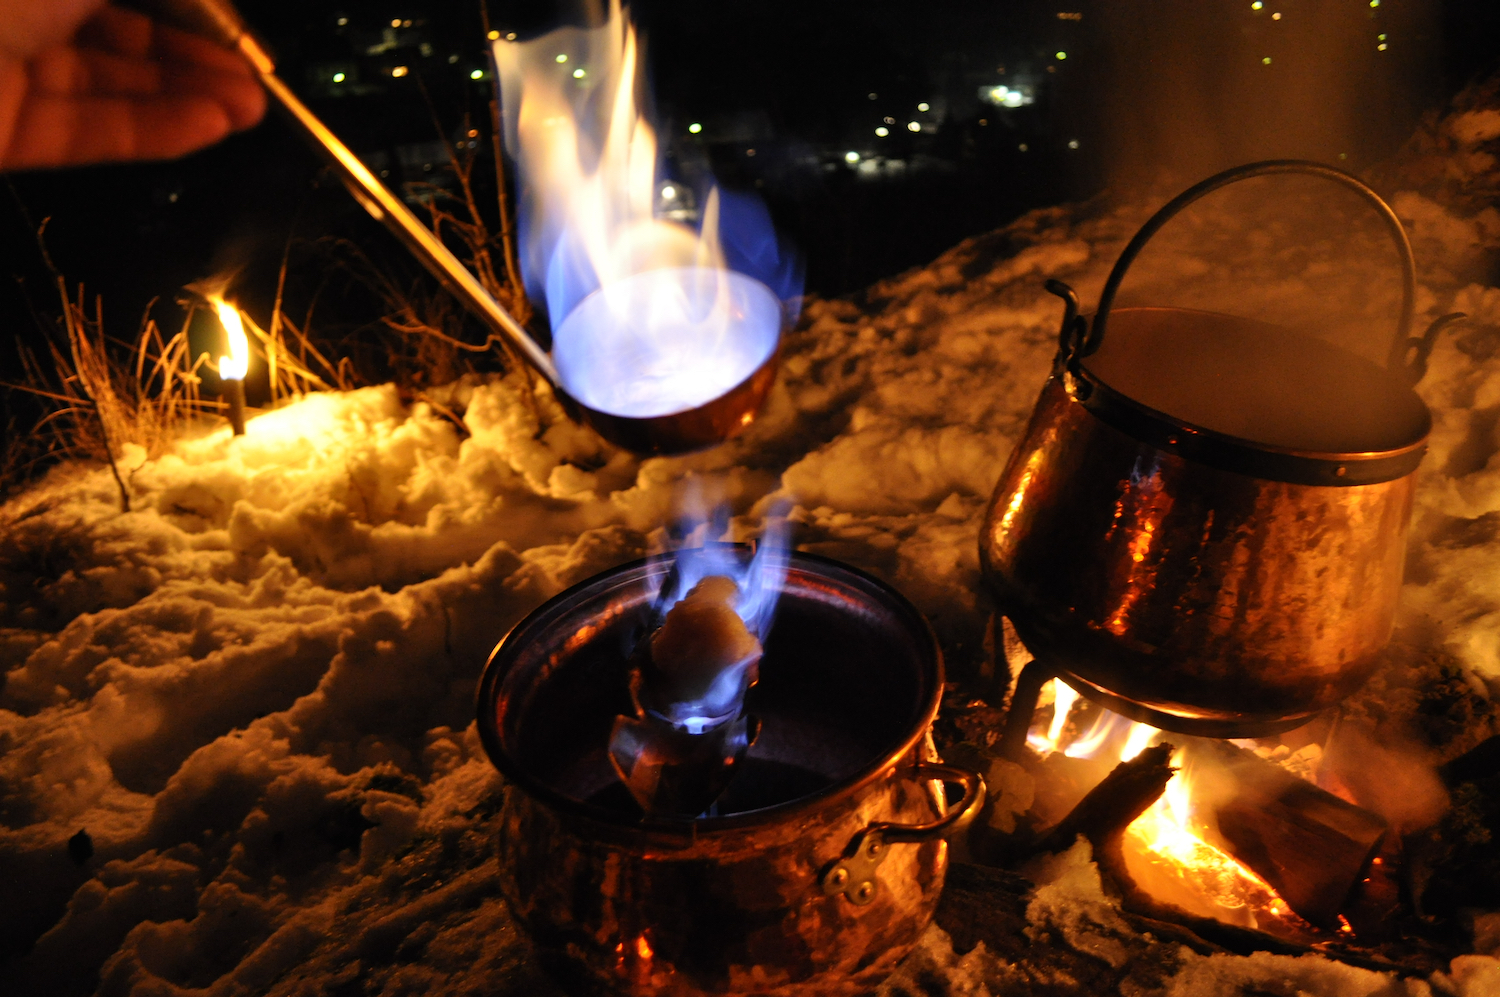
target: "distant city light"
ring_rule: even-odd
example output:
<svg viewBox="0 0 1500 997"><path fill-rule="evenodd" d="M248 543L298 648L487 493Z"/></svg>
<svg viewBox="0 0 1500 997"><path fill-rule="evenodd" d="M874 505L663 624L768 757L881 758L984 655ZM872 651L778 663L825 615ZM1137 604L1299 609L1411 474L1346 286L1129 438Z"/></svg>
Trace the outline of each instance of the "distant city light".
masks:
<svg viewBox="0 0 1500 997"><path fill-rule="evenodd" d="M483 78L484 74L483 69L474 69L469 73L471 80L479 80Z"/></svg>
<svg viewBox="0 0 1500 997"><path fill-rule="evenodd" d="M1280 12L1276 12L1272 14L1272 20L1279 20L1282 18L1282 14Z"/></svg>
<svg viewBox="0 0 1500 997"><path fill-rule="evenodd" d="M393 19L390 26L393 28L398 28L402 26L402 22L399 18L397 19Z"/></svg>
<svg viewBox="0 0 1500 997"><path fill-rule="evenodd" d="M875 134L879 137L883 138L889 136L889 129L883 125L875 128Z"/></svg>
<svg viewBox="0 0 1500 997"><path fill-rule="evenodd" d="M859 153L855 151L849 151L844 155L845 162L851 165L855 165L860 161L861 157Z"/></svg>
<svg viewBox="0 0 1500 997"><path fill-rule="evenodd" d="M884 123L888 125L894 125L895 121L894 117L888 116L883 118Z"/></svg>
<svg viewBox="0 0 1500 997"><path fill-rule="evenodd" d="M487 38L492 41L500 39L500 31L493 29L487 33Z"/></svg>
<svg viewBox="0 0 1500 997"><path fill-rule="evenodd" d="M456 54L450 54L447 59L447 61L450 65L455 64L459 61L459 56Z"/></svg>
<svg viewBox="0 0 1500 997"><path fill-rule="evenodd" d="M1272 61L1271 57L1267 56L1262 59L1262 65L1271 65Z"/></svg>
<svg viewBox="0 0 1500 997"><path fill-rule="evenodd" d="M410 19L402 21L402 26L408 28L412 27L413 23Z"/></svg>
<svg viewBox="0 0 1500 997"><path fill-rule="evenodd" d="M342 16L337 19L337 25L341 27L346 26L350 22L347 16Z"/></svg>
<svg viewBox="0 0 1500 997"><path fill-rule="evenodd" d="M1055 53L1056 59L1060 61L1067 59L1067 53L1064 51L1059 51Z"/></svg>
<svg viewBox="0 0 1500 997"><path fill-rule="evenodd" d="M1379 41L1386 41L1388 36L1384 33L1380 33L1377 37Z"/></svg>
<svg viewBox="0 0 1500 997"><path fill-rule="evenodd" d="M688 125L688 132L692 134L699 134L702 130L702 124L695 122Z"/></svg>
<svg viewBox="0 0 1500 997"><path fill-rule="evenodd" d="M1264 5L1262 0L1255 0L1251 5L1252 10L1258 11L1262 9Z"/></svg>
<svg viewBox="0 0 1500 997"><path fill-rule="evenodd" d="M514 32L508 32L505 37L509 41L515 41L517 38L517 34Z"/></svg>
<svg viewBox="0 0 1500 997"><path fill-rule="evenodd" d="M564 64L569 60L567 54L558 54L555 58L555 62L559 64Z"/></svg>
<svg viewBox="0 0 1500 997"><path fill-rule="evenodd" d="M869 100L874 101L878 99L878 94L874 92L870 92L867 96Z"/></svg>
<svg viewBox="0 0 1500 997"><path fill-rule="evenodd" d="M752 157L756 155L756 150L753 148L748 148L745 153L747 157Z"/></svg>
<svg viewBox="0 0 1500 997"><path fill-rule="evenodd" d="M922 102L917 105L918 112L926 112L930 110L930 105L926 102Z"/></svg>
<svg viewBox="0 0 1500 997"><path fill-rule="evenodd" d="M1388 44L1383 42L1377 46L1377 51L1386 51L1388 48Z"/></svg>
<svg viewBox="0 0 1500 997"><path fill-rule="evenodd" d="M346 74L342 72L338 72L332 75L332 81L335 83L343 83L346 79Z"/></svg>
<svg viewBox="0 0 1500 997"><path fill-rule="evenodd" d="M1024 153L1029 151L1029 145L1026 143L1021 143L1018 147L1019 151Z"/></svg>
<svg viewBox="0 0 1500 997"><path fill-rule="evenodd" d="M669 184L661 187L661 197L665 200L674 200L677 195L677 190L673 185Z"/></svg>
<svg viewBox="0 0 1500 997"><path fill-rule="evenodd" d="M1073 21L1081 21L1084 15L1080 12L1058 12L1056 17L1060 20Z"/></svg>
<svg viewBox="0 0 1500 997"><path fill-rule="evenodd" d="M572 74L573 78L578 79L583 79L586 75L586 70L580 67L574 70Z"/></svg>
<svg viewBox="0 0 1500 997"><path fill-rule="evenodd" d="M1029 88L1020 87L1014 88L1004 85L996 85L979 88L979 99L992 105L1013 108L1034 104L1034 96Z"/></svg>
<svg viewBox="0 0 1500 997"><path fill-rule="evenodd" d="M1369 6L1372 8L1378 8L1380 5L1380 0L1369 0Z"/></svg>
<svg viewBox="0 0 1500 997"><path fill-rule="evenodd" d="M398 78L405 77L409 71L408 67L404 66L397 66L392 69L391 72L392 77Z"/></svg>
<svg viewBox="0 0 1500 997"><path fill-rule="evenodd" d="M1069 150L1076 150L1080 147L1080 143L1077 139L1073 139L1067 143Z"/></svg>
<svg viewBox="0 0 1500 997"><path fill-rule="evenodd" d="M907 124L907 129L912 132L920 132L921 130L920 122L912 121Z"/></svg>

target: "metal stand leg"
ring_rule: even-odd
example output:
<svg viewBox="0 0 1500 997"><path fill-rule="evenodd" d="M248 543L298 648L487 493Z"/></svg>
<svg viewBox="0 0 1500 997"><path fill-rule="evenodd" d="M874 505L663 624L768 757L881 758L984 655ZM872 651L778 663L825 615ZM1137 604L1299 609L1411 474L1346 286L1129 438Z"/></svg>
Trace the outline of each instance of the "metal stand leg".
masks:
<svg viewBox="0 0 1500 997"><path fill-rule="evenodd" d="M1001 757L1014 760L1019 758L1025 745L1028 731L1038 703L1042 686L1054 676L1051 670L1039 660L1034 659L1025 666L1017 678L998 749Z"/></svg>

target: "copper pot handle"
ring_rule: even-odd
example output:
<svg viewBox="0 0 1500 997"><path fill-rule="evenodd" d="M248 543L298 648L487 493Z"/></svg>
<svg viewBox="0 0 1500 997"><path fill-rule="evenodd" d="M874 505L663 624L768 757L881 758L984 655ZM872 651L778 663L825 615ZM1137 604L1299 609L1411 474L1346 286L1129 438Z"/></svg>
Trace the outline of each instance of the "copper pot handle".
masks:
<svg viewBox="0 0 1500 997"><path fill-rule="evenodd" d="M887 844L925 842L941 836L959 822L974 813L984 803L986 788L982 776L975 772L939 763L919 762L910 769L914 777L960 783L964 788L964 797L938 820L914 825L889 822L873 822L853 836L842 855L820 877L821 892L829 896L841 893L854 905L863 906L872 902L880 890L875 871L888 855Z"/></svg>
<svg viewBox="0 0 1500 997"><path fill-rule="evenodd" d="M1091 328L1070 336L1067 322L1064 327L1064 348L1072 347L1076 357L1086 357L1096 352L1103 340L1109 312L1126 271L1149 239L1182 209L1206 195L1231 184L1254 177L1291 174L1313 175L1338 183L1361 196L1378 211L1396 245L1402 269L1402 305L1395 338L1388 355L1387 367L1393 370L1402 365L1408 352L1415 347L1423 362L1420 369L1425 370L1425 358L1437 329L1432 329L1422 338L1411 338L1410 330L1414 312L1415 272L1412 250L1403 226L1393 210L1373 189L1349 173L1314 161L1298 160L1270 160L1243 165L1217 174L1184 191L1160 209L1143 225L1120 255L1105 284Z"/></svg>

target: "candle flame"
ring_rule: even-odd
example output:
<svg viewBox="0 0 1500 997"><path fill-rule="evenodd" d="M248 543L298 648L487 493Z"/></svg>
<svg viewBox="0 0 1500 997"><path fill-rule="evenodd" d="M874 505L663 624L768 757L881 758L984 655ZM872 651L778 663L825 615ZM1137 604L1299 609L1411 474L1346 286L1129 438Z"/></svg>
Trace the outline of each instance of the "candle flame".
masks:
<svg viewBox="0 0 1500 997"><path fill-rule="evenodd" d="M227 335L229 355L219 357L218 368L220 377L227 380L243 380L248 370L250 351L247 337L241 316L237 308L218 296L213 296L210 300Z"/></svg>

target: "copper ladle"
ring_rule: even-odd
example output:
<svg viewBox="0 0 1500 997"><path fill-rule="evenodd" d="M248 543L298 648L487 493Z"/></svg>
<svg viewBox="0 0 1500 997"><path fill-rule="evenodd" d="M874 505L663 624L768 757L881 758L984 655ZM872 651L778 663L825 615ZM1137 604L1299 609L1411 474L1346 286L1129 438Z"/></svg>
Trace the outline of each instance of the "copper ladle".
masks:
<svg viewBox="0 0 1500 997"><path fill-rule="evenodd" d="M619 415L591 407L570 394L552 358L493 297L432 230L419 220L299 98L276 74L276 63L263 44L249 31L242 16L228 0L129 0L129 4L168 24L212 40L241 54L255 71L263 85L328 159L357 201L396 236L464 307L503 337L521 357L550 382L568 414L614 444L641 454L681 453L713 446L737 434L753 421L773 383L780 349L776 347L739 383L720 396L695 408L656 415ZM740 299L775 296L761 284L742 278ZM763 300L746 305L746 310L766 311Z"/></svg>

